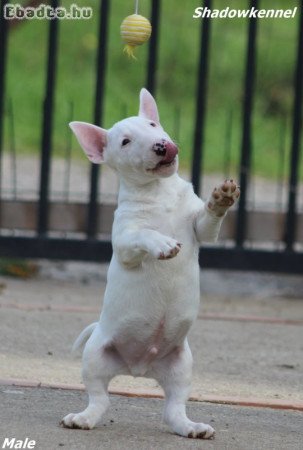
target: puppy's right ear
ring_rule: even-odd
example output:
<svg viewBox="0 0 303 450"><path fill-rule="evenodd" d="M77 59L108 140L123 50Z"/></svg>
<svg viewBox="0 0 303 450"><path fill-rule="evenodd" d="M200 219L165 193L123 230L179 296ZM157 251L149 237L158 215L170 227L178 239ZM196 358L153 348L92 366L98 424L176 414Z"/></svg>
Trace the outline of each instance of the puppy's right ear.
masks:
<svg viewBox="0 0 303 450"><path fill-rule="evenodd" d="M147 89L143 88L142 88L140 92L140 99L139 116L153 121L159 124L160 123L158 110L156 102L152 95L151 95Z"/></svg>
<svg viewBox="0 0 303 450"><path fill-rule="evenodd" d="M78 141L86 154L89 160L94 163L99 164L104 161L104 149L107 143L107 131L97 126L88 123L75 121L68 124L76 136Z"/></svg>

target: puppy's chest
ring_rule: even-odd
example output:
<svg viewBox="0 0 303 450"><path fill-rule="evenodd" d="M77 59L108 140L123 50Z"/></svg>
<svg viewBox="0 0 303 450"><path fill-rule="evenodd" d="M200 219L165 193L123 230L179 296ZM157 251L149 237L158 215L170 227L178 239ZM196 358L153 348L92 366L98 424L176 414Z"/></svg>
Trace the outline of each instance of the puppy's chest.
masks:
<svg viewBox="0 0 303 450"><path fill-rule="evenodd" d="M193 212L188 209L186 205L176 201L168 201L163 204L155 205L146 212L147 225L152 228L164 234L168 234L172 237L178 237L178 236L191 234L193 230Z"/></svg>

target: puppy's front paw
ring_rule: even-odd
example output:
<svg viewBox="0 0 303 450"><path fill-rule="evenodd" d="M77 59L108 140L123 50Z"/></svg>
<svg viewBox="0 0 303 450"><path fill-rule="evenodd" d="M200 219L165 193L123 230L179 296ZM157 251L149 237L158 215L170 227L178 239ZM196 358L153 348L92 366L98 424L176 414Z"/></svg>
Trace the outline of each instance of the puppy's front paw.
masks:
<svg viewBox="0 0 303 450"><path fill-rule="evenodd" d="M240 195L240 187L232 180L225 180L225 182L217 188L214 189L209 200L208 199L207 205L208 209L212 212L219 217L224 215L228 208L232 206L239 197Z"/></svg>
<svg viewBox="0 0 303 450"><path fill-rule="evenodd" d="M152 245L150 249L150 253L156 258L160 260L164 260L174 258L172 257L178 256L177 255L181 249L181 243L172 238L164 236L161 236L161 238L155 240Z"/></svg>
<svg viewBox="0 0 303 450"><path fill-rule="evenodd" d="M158 257L158 259L162 260L169 259L173 258L173 257L177 256L177 255L181 249L181 243L176 242L176 243L168 245L169 248L164 250L165 251L161 251Z"/></svg>

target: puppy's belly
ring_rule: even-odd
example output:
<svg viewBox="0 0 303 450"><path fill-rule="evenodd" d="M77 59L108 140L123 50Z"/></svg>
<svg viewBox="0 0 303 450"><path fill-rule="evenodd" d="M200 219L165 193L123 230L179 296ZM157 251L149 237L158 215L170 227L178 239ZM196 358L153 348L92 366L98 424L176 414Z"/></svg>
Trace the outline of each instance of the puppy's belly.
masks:
<svg viewBox="0 0 303 450"><path fill-rule="evenodd" d="M161 358L182 345L191 325L197 316L200 298L199 291L199 266L189 259L182 266L174 260L147 264L135 270L126 270L113 258L108 276L108 282L100 321L103 332L106 339L108 351L116 352L124 361L133 375L144 375L150 364L157 358Z"/></svg>
<svg viewBox="0 0 303 450"><path fill-rule="evenodd" d="M131 374L135 376L143 376L155 359L161 358L182 346L186 336L192 323L192 318L184 318L179 322L172 324L164 317L159 321L154 323L148 323L144 317L134 317L130 323L121 324L109 344L105 347L105 351L118 354L123 360L128 367Z"/></svg>

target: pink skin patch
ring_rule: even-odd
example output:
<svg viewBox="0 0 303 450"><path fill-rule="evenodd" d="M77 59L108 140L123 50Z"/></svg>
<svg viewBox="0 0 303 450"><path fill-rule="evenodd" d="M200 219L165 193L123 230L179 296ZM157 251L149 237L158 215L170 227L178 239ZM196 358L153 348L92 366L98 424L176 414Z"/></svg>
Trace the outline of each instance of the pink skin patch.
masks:
<svg viewBox="0 0 303 450"><path fill-rule="evenodd" d="M166 154L164 158L161 162L162 164L165 163L165 164L168 163L174 162L173 161L178 153L178 149L176 145L170 142L166 142L165 144Z"/></svg>
<svg viewBox="0 0 303 450"><path fill-rule="evenodd" d="M156 347L152 347L149 351L150 354L154 356L156 356L158 353L158 349Z"/></svg>
<svg viewBox="0 0 303 450"><path fill-rule="evenodd" d="M112 343L108 344L104 350L112 355L117 354L121 357L130 368L135 365L141 365L148 366L159 353L164 336L164 331L165 319L163 318L151 336L146 344L140 343L134 339L126 341L118 339L114 339Z"/></svg>
<svg viewBox="0 0 303 450"><path fill-rule="evenodd" d="M152 342L153 344L149 351L150 354L155 356L156 355L158 354L161 343L163 339L164 331L164 326L165 322L164 317L160 322L158 327L155 332L154 336L152 338Z"/></svg>

